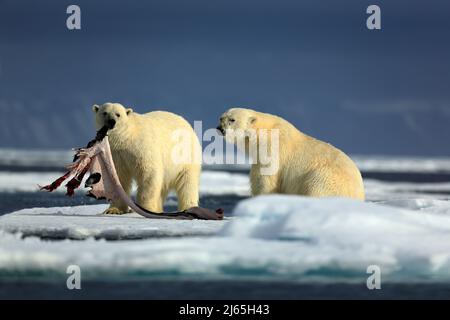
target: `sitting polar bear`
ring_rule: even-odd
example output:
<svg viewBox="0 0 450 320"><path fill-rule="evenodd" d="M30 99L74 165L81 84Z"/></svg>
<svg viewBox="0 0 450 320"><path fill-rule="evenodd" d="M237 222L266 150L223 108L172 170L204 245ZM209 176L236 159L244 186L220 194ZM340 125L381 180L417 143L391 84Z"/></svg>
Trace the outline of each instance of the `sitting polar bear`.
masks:
<svg viewBox="0 0 450 320"><path fill-rule="evenodd" d="M199 198L199 183L201 167L201 161L197 161L197 153L201 151L198 139L189 123L181 117L170 112L156 111L140 115L129 108L124 108L120 103L107 103L93 106L97 130L106 125L109 127L108 135L113 159L121 184L125 191L130 195L133 179L137 184L137 204L150 211L157 212L163 212L163 205L169 191L173 189L177 194L179 211L198 206ZM178 161L174 151L180 142L176 137L177 132L189 143L183 146L190 148L191 156L188 161ZM121 202L113 202L105 212L107 214L121 214L129 212L128 206Z"/></svg>
<svg viewBox="0 0 450 320"><path fill-rule="evenodd" d="M273 193L294 194L319 197L328 196L341 196L364 200L364 189L362 177L360 172L352 160L343 152L329 144L313 138L301 132L287 121L277 116L248 109L240 108L231 108L221 116L219 125L217 129L223 134L228 142L236 143L236 131L243 131L244 141L240 146L247 154L251 148L257 152L268 147L269 151L274 143L273 139L277 139L278 146L274 150L278 163L277 170L269 174L264 174L264 165L260 160L260 153L253 154L250 176L252 195ZM276 131L277 135L270 135ZM261 132L266 132L264 136ZM264 141L262 137L267 137Z"/></svg>

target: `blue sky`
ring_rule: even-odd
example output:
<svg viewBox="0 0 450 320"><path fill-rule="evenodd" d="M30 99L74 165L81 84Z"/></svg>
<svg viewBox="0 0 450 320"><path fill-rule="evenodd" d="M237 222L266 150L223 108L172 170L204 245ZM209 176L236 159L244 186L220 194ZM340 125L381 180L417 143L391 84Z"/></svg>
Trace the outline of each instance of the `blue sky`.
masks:
<svg viewBox="0 0 450 320"><path fill-rule="evenodd" d="M26 1L0 1L0 113L0 147L29 148L67 148L83 145L94 133L91 104L110 101L119 102L140 112L162 109L179 113L190 121L204 120L204 127L215 127L220 113L232 106L247 107L283 116L303 131L333 144L352 154L450 156L450 67L449 20L450 4L444 1L326 1L249 0L208 1L204 0L176 1ZM382 11L382 31L370 31L365 28L366 9L369 4L378 4ZM78 3L82 12L82 31L69 31L66 27L66 6Z"/></svg>

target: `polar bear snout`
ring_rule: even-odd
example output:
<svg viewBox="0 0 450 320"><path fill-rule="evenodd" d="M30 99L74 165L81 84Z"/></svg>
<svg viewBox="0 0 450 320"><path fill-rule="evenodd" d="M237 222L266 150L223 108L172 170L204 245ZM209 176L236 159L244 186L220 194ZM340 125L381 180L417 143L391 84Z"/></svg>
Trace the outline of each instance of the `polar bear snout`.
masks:
<svg viewBox="0 0 450 320"><path fill-rule="evenodd" d="M223 127L219 125L216 129L223 137L225 134L225 130L222 128Z"/></svg>
<svg viewBox="0 0 450 320"><path fill-rule="evenodd" d="M105 103L101 105L93 105L92 109L95 114L96 127L99 129L105 127L110 130L119 126L121 127L126 124L130 116L132 116L133 110L130 108L126 108L122 105L118 103Z"/></svg>
<svg viewBox="0 0 450 320"><path fill-rule="evenodd" d="M117 122L113 119L108 119L106 122L107 125L110 130L113 129L116 123Z"/></svg>

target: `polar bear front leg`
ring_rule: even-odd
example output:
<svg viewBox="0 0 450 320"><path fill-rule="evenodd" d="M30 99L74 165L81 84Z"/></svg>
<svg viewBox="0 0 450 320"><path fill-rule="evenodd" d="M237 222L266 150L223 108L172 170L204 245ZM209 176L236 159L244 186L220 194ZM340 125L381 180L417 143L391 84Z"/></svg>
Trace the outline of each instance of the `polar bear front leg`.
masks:
<svg viewBox="0 0 450 320"><path fill-rule="evenodd" d="M147 210L157 213L163 213L163 202L162 195L163 181L162 174L158 174L154 171L154 175L148 175L141 177L137 179L138 184L137 197L137 204Z"/></svg>
<svg viewBox="0 0 450 320"><path fill-rule="evenodd" d="M261 175L259 167L252 167L250 174L251 194L254 196L266 194L279 193L278 179L279 181L278 175Z"/></svg>
<svg viewBox="0 0 450 320"><path fill-rule="evenodd" d="M129 209L127 204L120 200L116 200L111 203L110 207L103 212L105 214L112 214L116 215L125 214L131 212L131 210ZM123 188L127 195L130 195L132 186L132 177L122 168L118 167L117 169L117 173L119 177L119 180Z"/></svg>

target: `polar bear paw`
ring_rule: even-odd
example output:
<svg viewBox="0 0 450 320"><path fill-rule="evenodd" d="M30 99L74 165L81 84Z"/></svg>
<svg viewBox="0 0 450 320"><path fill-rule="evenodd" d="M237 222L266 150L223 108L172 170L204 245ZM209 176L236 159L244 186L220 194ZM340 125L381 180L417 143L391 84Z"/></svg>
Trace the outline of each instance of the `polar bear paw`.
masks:
<svg viewBox="0 0 450 320"><path fill-rule="evenodd" d="M126 214L131 212L131 209L125 209L127 210L120 209L116 207L110 207L104 211L103 214L108 215L119 215Z"/></svg>

